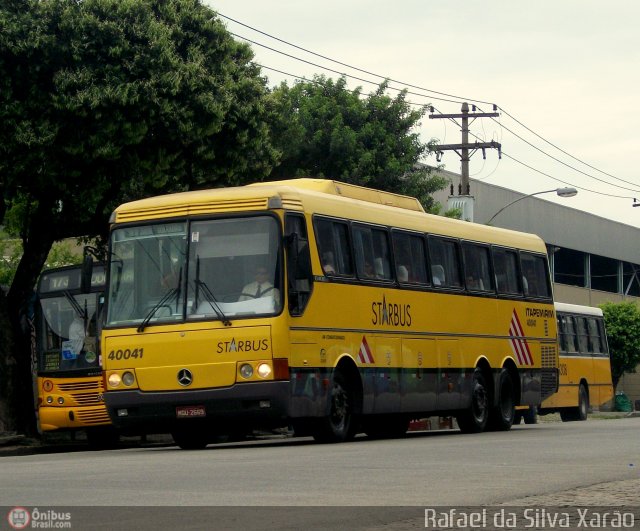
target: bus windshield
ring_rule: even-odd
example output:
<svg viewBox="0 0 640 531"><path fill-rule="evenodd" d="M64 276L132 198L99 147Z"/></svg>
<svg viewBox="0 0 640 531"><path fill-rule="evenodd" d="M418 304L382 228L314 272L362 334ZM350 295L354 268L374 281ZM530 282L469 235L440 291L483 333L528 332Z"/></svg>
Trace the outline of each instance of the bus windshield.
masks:
<svg viewBox="0 0 640 531"><path fill-rule="evenodd" d="M40 303L42 315L41 354L39 358L39 372L51 373L58 371L69 371L99 368L99 361L96 348L96 315L97 297L96 293L71 295L68 291L67 294L53 297L41 298Z"/></svg>
<svg viewBox="0 0 640 531"><path fill-rule="evenodd" d="M280 270L279 263L281 239L278 222L273 216L239 217L139 225L117 228L112 232L110 274L106 326L137 326L140 332L145 326L158 322L168 323L199 319L218 320L228 324L231 318L272 315L279 313L282 307Z"/></svg>

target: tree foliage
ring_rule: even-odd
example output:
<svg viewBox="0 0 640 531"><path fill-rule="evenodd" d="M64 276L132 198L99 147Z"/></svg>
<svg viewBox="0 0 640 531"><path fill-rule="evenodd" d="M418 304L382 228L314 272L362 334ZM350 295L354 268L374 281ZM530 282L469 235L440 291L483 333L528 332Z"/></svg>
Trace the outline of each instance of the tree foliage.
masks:
<svg viewBox="0 0 640 531"><path fill-rule="evenodd" d="M22 327L21 313L54 242L70 236L106 234L109 214L118 203L160 193L262 180L268 174L279 156L270 144L265 103L266 83L253 63L250 47L234 40L213 12L198 0L5 0L0 7L0 150L0 224L11 219L24 249L8 294L8 308L0 308L0 314L7 314L23 351L15 367L0 356L0 370L22 382L31 376L25 360L28 339ZM11 397L20 405L31 409L30 396ZM8 394L0 381L0 401ZM28 392L31 386L18 386Z"/></svg>
<svg viewBox="0 0 640 531"><path fill-rule="evenodd" d="M603 311L611 358L612 377L615 388L621 376L625 373L634 373L640 361L640 310L636 304L631 302L622 302L620 303L606 303L599 306Z"/></svg>
<svg viewBox="0 0 640 531"><path fill-rule="evenodd" d="M273 90L270 99L275 114L273 127L274 141L282 153L282 160L270 178L288 178L298 176L324 177L365 186L418 197L428 211L440 210L430 194L445 187L444 179L430 175L428 168L416 166L429 152L429 145L421 142L416 128L426 109L413 109L406 99L406 91L400 92L394 99L387 95L388 83L384 82L373 92L363 98L360 88L348 90L344 76L336 81L317 75L313 81L297 82L291 87L285 83Z"/></svg>

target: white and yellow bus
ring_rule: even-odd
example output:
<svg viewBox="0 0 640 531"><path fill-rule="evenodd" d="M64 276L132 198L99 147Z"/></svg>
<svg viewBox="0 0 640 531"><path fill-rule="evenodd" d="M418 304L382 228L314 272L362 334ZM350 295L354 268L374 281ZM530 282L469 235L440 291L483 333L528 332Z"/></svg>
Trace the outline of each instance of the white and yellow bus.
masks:
<svg viewBox="0 0 640 531"><path fill-rule="evenodd" d="M609 351L602 309L592 307L561 303L555 303L558 326L559 350L559 390L541 404L540 414L559 412L563 421L586 420L590 408L611 407L614 396Z"/></svg>
<svg viewBox="0 0 640 531"><path fill-rule="evenodd" d="M557 390L557 348L556 323L545 245L537 236L425 214L417 199L326 180L301 179L232 188L189 192L156 197L120 205L112 215L106 311L102 340L107 409L116 426L132 430L171 432L181 448L202 448L217 434L288 425L321 441L345 441L361 430L372 436L404 434L411 419L434 415L455 415L462 432L511 428L515 406L537 404Z"/></svg>

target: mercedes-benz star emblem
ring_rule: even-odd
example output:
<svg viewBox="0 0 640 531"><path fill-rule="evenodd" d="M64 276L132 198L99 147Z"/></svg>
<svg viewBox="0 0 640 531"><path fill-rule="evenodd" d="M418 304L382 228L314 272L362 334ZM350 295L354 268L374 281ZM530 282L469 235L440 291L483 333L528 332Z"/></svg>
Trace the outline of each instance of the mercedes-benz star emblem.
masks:
<svg viewBox="0 0 640 531"><path fill-rule="evenodd" d="M178 383L182 386L189 386L193 381L193 376L191 372L187 369L182 369L178 372L177 377Z"/></svg>

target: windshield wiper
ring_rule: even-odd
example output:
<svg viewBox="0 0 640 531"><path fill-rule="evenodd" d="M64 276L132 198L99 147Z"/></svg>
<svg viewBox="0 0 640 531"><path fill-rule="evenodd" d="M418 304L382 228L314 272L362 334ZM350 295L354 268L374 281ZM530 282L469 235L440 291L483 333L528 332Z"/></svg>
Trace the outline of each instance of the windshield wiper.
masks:
<svg viewBox="0 0 640 531"><path fill-rule="evenodd" d="M220 307L216 298L206 283L199 278L200 262L199 256L197 256L196 263L196 277L194 281L196 288L196 301L198 298L198 293L200 288L205 295L206 300L215 312L217 317L221 320L224 326L231 326L232 324L230 320L226 316Z"/></svg>
<svg viewBox="0 0 640 531"><path fill-rule="evenodd" d="M87 320L88 316L86 311L82 309L82 308L77 301L73 295L66 289L63 293L77 315L85 321ZM86 305L86 300L85 303Z"/></svg>
<svg viewBox="0 0 640 531"><path fill-rule="evenodd" d="M150 310L137 329L138 332L143 332L145 328L153 317L159 308L165 305L173 296L177 296L180 291L180 287L176 287L170 289Z"/></svg>
<svg viewBox="0 0 640 531"><path fill-rule="evenodd" d="M145 318L143 319L138 328L138 332L144 332L145 327L147 326L155 314L161 307L166 305L172 297L180 292L180 288L172 288L165 293L159 301L155 303Z"/></svg>

